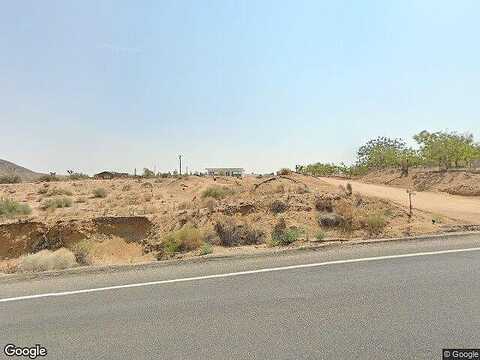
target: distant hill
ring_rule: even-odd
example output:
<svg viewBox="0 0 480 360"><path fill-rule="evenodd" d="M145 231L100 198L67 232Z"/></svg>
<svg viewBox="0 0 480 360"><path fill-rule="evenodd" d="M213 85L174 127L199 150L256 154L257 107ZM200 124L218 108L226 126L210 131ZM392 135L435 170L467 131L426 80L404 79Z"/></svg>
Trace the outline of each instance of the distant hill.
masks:
<svg viewBox="0 0 480 360"><path fill-rule="evenodd" d="M18 165L8 161L0 159L0 176L11 175L17 175L21 177L22 181L30 181L35 180L45 174L38 173Z"/></svg>

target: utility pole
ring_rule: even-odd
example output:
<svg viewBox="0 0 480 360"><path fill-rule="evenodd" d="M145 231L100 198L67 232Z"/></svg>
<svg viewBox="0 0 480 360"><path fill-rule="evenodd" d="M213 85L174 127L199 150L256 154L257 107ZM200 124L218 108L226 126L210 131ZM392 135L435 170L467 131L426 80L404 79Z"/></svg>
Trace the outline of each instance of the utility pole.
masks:
<svg viewBox="0 0 480 360"><path fill-rule="evenodd" d="M182 173L182 155L179 154L178 156L179 158L179 174L181 177Z"/></svg>

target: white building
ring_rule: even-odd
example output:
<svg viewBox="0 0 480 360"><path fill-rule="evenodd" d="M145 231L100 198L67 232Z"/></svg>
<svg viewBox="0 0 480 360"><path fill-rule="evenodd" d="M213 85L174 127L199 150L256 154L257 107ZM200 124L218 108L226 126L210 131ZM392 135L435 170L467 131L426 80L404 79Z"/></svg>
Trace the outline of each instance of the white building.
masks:
<svg viewBox="0 0 480 360"><path fill-rule="evenodd" d="M229 176L240 177L244 174L244 169L242 168L206 168L207 172L208 175L213 176Z"/></svg>

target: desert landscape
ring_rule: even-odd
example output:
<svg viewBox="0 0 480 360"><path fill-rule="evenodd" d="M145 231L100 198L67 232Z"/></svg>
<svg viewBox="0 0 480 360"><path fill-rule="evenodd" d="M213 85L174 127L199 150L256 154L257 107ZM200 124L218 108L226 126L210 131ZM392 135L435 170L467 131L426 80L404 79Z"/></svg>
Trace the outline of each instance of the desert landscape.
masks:
<svg viewBox="0 0 480 360"><path fill-rule="evenodd" d="M437 214L416 210L409 216L408 208L391 201L358 193L350 185L334 186L315 177L284 170L273 176L215 177L206 176L148 177L132 177L107 180L56 178L45 177L35 182L0 185L2 220L0 226L0 255L1 271L5 273L59 269L82 265L95 265L133 263L216 254L229 254L237 252L251 252L288 247L300 247L313 243L372 238L408 236L446 232L457 228L462 222Z"/></svg>

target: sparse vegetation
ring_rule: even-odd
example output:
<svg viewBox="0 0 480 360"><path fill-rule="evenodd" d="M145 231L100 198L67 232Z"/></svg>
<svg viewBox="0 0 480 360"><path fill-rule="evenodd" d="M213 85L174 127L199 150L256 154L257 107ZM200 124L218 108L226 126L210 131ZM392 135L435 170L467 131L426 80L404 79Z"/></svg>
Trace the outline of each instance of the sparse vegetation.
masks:
<svg viewBox="0 0 480 360"><path fill-rule="evenodd" d="M62 188L55 188L51 189L46 192L46 196L52 197L53 196L71 196L74 194L70 190ZM42 188L41 190L43 190Z"/></svg>
<svg viewBox="0 0 480 360"><path fill-rule="evenodd" d="M285 246L290 244L294 242L298 239L301 234L301 230L294 228L287 228L284 218L280 218L274 227L271 234L271 246Z"/></svg>
<svg viewBox="0 0 480 360"><path fill-rule="evenodd" d="M75 257L76 262L81 265L89 265L91 264L91 260L89 256L91 245L91 243L87 240L83 240L73 246L72 251Z"/></svg>
<svg viewBox="0 0 480 360"><path fill-rule="evenodd" d="M97 188L92 191L94 199L95 198L106 198L108 194L106 189L104 188Z"/></svg>
<svg viewBox="0 0 480 360"><path fill-rule="evenodd" d="M72 199L67 197L57 197L53 198L47 199L42 203L41 208L43 210L48 210L53 211L58 208L67 208L72 206Z"/></svg>
<svg viewBox="0 0 480 360"><path fill-rule="evenodd" d="M27 204L23 204L10 199L6 199L2 198L1 200L0 198L0 216L11 217L21 215L27 215L31 214L32 210L30 206Z"/></svg>
<svg viewBox="0 0 480 360"><path fill-rule="evenodd" d="M223 186L212 186L205 189L202 193L202 197L205 198L210 197L216 199L220 199L224 198L229 195L233 194L233 190L227 187Z"/></svg>
<svg viewBox="0 0 480 360"><path fill-rule="evenodd" d="M320 226L325 227L336 227L341 225L344 224L345 220L343 217L335 213L323 213L318 216L318 221Z"/></svg>
<svg viewBox="0 0 480 360"><path fill-rule="evenodd" d="M38 178L38 182L53 182L61 180L55 175L44 175Z"/></svg>
<svg viewBox="0 0 480 360"><path fill-rule="evenodd" d="M278 171L277 170L277 175L288 175L292 173L292 170L291 170L287 168L283 168Z"/></svg>
<svg viewBox="0 0 480 360"><path fill-rule="evenodd" d="M3 175L5 176L0 176L0 184L12 184L21 183L21 180L20 176L16 175Z"/></svg>
<svg viewBox="0 0 480 360"><path fill-rule="evenodd" d="M218 236L220 241L220 245L225 246L232 246L245 245L258 244L264 242L264 232L245 223L237 223L234 219L227 217L222 220L217 222L214 227L215 231Z"/></svg>

